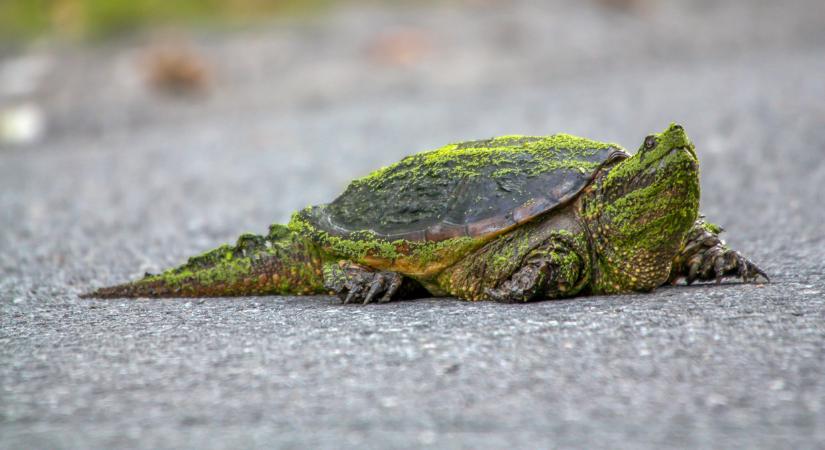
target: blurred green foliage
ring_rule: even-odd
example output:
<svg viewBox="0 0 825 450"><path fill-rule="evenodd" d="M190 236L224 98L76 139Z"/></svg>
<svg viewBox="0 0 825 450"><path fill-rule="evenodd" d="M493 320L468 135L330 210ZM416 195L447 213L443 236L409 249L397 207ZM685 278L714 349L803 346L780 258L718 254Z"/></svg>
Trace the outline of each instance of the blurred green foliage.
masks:
<svg viewBox="0 0 825 450"><path fill-rule="evenodd" d="M152 26L225 24L230 23L244 23L272 16L313 12L332 3L332 0L0 0L0 39L13 40L27 39L43 35L55 35L60 37L100 39Z"/></svg>

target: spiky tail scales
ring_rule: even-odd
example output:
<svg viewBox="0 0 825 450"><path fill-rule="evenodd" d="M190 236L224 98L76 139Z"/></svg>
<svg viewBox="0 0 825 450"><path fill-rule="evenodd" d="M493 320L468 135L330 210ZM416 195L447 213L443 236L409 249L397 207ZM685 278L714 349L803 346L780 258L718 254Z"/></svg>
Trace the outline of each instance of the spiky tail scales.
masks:
<svg viewBox="0 0 825 450"><path fill-rule="evenodd" d="M158 297L203 297L325 293L322 274L323 258L317 247L311 242L282 225L272 225L267 236L243 234L234 246L226 244L204 254L190 258L186 264L155 275L149 275L137 281L99 289L83 296L87 298Z"/></svg>

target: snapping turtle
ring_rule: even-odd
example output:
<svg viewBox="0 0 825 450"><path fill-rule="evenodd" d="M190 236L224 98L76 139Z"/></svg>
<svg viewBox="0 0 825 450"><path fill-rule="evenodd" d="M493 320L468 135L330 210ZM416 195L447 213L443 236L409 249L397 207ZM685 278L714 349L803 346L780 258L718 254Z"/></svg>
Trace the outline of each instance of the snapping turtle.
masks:
<svg viewBox="0 0 825 450"><path fill-rule="evenodd" d="M741 277L745 282L769 278L761 269L717 238L722 229L698 216L699 194L698 163L694 147L681 126L672 123L663 133L647 136L634 156L617 145L561 134L543 137L508 136L448 145L438 150L416 154L354 181L333 203L309 207L294 214L288 226L274 224L266 236L243 234L234 246L225 245L197 257L182 266L126 284L98 289L90 297L158 297L336 293L344 302L385 302L398 298L428 294L474 300L517 302L573 296L579 294L609 294L650 290L677 279L721 281L723 277Z"/></svg>

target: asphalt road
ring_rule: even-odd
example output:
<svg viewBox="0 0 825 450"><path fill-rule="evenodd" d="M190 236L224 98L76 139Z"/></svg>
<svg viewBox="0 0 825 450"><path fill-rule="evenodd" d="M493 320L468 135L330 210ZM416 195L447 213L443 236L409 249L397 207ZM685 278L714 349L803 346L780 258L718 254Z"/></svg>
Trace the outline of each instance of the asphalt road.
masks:
<svg viewBox="0 0 825 450"><path fill-rule="evenodd" d="M825 7L819 2L738 2L717 5L659 1L636 13L605 10L586 3L564 10L556 3L515 2L494 10L494 3L407 10L341 10L315 22L196 37L194 45L215 67L208 97L170 99L148 91L133 70L140 47L130 41L104 47L31 50L50 67L30 98L46 111L47 133L36 145L0 147L0 448L422 448L737 448L825 448L825 67ZM681 122L696 144L702 167L702 211L728 229L728 242L760 264L773 278L769 285L678 286L644 294L508 305L429 299L363 307L339 305L330 297L279 297L179 300L80 300L78 293L167 267L247 231L263 232L271 221L285 221L292 209L332 199L348 180L409 153L453 141L504 134L548 134L561 131L637 147L647 133L663 129L671 121ZM393 53L413 54L399 64Z"/></svg>

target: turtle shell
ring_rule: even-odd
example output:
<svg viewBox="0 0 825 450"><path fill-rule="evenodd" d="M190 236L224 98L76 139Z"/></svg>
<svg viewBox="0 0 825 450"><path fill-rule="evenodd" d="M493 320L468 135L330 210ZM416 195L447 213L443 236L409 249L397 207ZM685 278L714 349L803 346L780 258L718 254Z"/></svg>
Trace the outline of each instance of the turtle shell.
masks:
<svg viewBox="0 0 825 450"><path fill-rule="evenodd" d="M553 210L575 198L604 165L631 156L619 146L563 134L542 137L510 136L452 144L437 150L415 154L362 178L354 180L340 196L330 203L306 208L298 215L317 229L339 237L348 237L366 232L384 240L439 241L462 236L482 237L498 233Z"/></svg>

